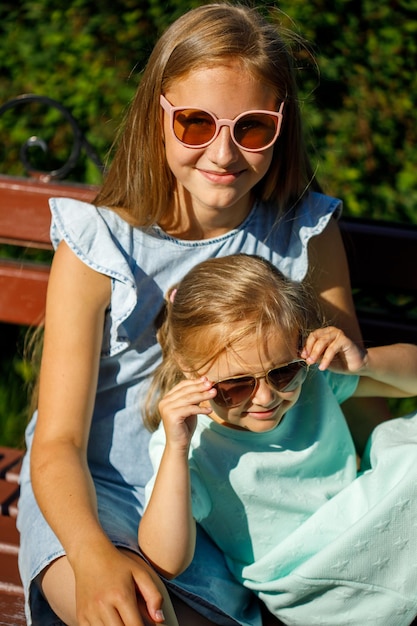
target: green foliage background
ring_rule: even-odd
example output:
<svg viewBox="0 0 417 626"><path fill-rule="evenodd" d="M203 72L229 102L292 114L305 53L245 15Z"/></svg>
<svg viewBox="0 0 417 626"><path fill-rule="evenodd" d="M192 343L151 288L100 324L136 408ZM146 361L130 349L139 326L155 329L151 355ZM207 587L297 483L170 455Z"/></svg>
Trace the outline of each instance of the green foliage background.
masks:
<svg viewBox="0 0 417 626"><path fill-rule="evenodd" d="M281 9L283 22L305 37L311 43L319 68L319 73L301 57L299 76L302 104L314 162L325 191L343 199L348 214L417 224L417 0L284 0L274 3L261 1L253 3L267 12L270 7ZM104 161L155 40L170 22L189 9L203 3L198 0L69 0L65 4L54 0L3 0L0 5L0 105L22 93L46 95L59 101L71 111L99 155ZM9 111L0 118L0 172L24 176L19 160L20 145L32 134L43 136L54 154L52 166L64 162L68 151L69 136L66 130L55 130L59 116L56 111L20 108L13 112ZM0 443L16 443L22 434L16 431L16 415L20 424L24 403L22 385L30 377L15 347L21 345L22 329L0 330L2 353L0 400ZM79 182L100 183L100 173L85 157L72 175ZM43 163L43 155L35 154L38 163Z"/></svg>

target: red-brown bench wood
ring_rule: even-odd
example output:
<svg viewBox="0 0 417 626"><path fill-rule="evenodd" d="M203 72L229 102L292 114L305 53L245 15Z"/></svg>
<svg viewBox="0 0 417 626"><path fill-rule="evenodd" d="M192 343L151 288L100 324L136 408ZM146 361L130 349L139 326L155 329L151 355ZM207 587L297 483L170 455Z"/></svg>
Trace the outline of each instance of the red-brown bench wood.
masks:
<svg viewBox="0 0 417 626"><path fill-rule="evenodd" d="M11 591L8 591L4 593L0 591L0 626L24 626L27 624L24 613L23 597L22 593L15 593Z"/></svg>
<svg viewBox="0 0 417 626"><path fill-rule="evenodd" d="M42 182L35 180L0 175L0 243L23 245L38 248L51 248L49 233L50 221L50 214L48 200L52 197L70 197L89 202L94 198L97 192L97 186L83 185L55 182Z"/></svg>
<svg viewBox="0 0 417 626"><path fill-rule="evenodd" d="M83 201L92 201L97 192L98 187L55 182L43 182L0 175L0 244L18 246L21 250L21 259L0 258L0 322L31 326L40 324L44 316L49 269L49 264L24 259L25 249L52 249L49 232L51 220L48 201L50 197L70 197Z"/></svg>
<svg viewBox="0 0 417 626"><path fill-rule="evenodd" d="M0 447L0 581L0 626L24 626L26 622L24 611L24 600L23 589L18 568L19 534L16 527L17 500L18 494L18 479L22 455L22 451L10 448ZM13 504L13 510L10 509Z"/></svg>
<svg viewBox="0 0 417 626"><path fill-rule="evenodd" d="M46 301L46 294L49 275L49 267L33 263L14 261L6 259L0 261L0 318L1 322L23 325L39 325L43 320Z"/></svg>

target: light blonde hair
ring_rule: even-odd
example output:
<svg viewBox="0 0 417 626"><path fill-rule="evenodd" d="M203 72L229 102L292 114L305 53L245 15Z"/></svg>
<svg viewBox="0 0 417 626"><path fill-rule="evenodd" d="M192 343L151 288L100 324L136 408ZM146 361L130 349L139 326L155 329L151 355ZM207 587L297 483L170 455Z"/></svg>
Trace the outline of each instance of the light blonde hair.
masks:
<svg viewBox="0 0 417 626"><path fill-rule="evenodd" d="M270 86L276 96L277 105L285 99L283 126L274 148L273 159L269 170L253 191L256 198L276 205L277 213L300 200L310 185L318 190L304 143L295 76L291 41L300 44L300 38L280 25L269 22L255 9L223 2L204 5L190 11L175 21L165 32L155 46L144 71L117 143L117 149L96 203L110 207L119 212L135 226L148 226L163 220L172 205L175 188L175 179L166 162L162 131L162 114L159 99L171 85L195 70L204 67L217 66L234 61L255 78Z"/></svg>
<svg viewBox="0 0 417 626"><path fill-rule="evenodd" d="M317 299L307 285L290 281L273 265L261 257L243 254L238 254L210 259L195 266L167 296L164 320L158 332L158 340L162 349L162 362L155 372L149 393L145 413L145 423L153 431L159 423L158 403L169 390L184 378L184 371L197 376L199 371L213 364L219 356L236 347L241 340L255 339L260 347L266 347L272 334L280 333L290 338L298 337L300 349L311 330L323 324L323 319Z"/></svg>

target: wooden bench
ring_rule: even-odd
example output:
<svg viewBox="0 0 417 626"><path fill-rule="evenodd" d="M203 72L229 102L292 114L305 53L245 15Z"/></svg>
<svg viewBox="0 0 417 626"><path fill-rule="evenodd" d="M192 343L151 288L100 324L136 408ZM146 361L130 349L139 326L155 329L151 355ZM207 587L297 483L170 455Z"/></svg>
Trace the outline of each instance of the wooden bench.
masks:
<svg viewBox="0 0 417 626"><path fill-rule="evenodd" d="M417 227L345 218L340 223L348 256L358 314L365 340L369 343L404 341L417 342ZM43 318L50 261L40 261L24 257L29 251L52 250L49 237L50 217L48 198L52 196L67 196L90 202L98 190L91 186L0 176L0 245L21 251L18 259L0 258L0 322L37 326ZM22 452L7 448L0 449L0 624L24 625L23 595L17 567L18 535L15 525L18 494L18 476Z"/></svg>
<svg viewBox="0 0 417 626"><path fill-rule="evenodd" d="M0 447L0 625L17 626L25 625L23 593L17 563L19 544L19 536L15 523L17 512L17 506L19 490L18 481L22 452L14 449Z"/></svg>

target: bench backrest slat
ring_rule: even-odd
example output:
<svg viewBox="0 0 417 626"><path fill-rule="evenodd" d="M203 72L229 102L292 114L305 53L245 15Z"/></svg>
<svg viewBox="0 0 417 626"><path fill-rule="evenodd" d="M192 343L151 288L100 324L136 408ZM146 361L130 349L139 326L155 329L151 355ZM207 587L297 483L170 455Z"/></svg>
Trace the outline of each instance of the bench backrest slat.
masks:
<svg viewBox="0 0 417 626"><path fill-rule="evenodd" d="M0 235L1 241L38 248L51 247L49 235L50 215L48 201L49 197L72 197L84 201L91 201L97 193L97 188L92 186L57 183L46 183L25 179L21 179L12 177L0 176Z"/></svg>
<svg viewBox="0 0 417 626"><path fill-rule="evenodd" d="M28 326L38 325L43 322L46 300L46 294L49 275L49 266L40 264L24 264L7 260L0 260L0 321L10 323Z"/></svg>
<svg viewBox="0 0 417 626"><path fill-rule="evenodd" d="M31 326L40 324L43 320L44 316L49 269L49 264L30 261L25 258L25 248L41 249L52 249L50 238L50 211L48 201L50 197L70 197L84 201L93 201L98 187L57 182L47 182L0 175L0 245L19 246L22 250L21 259L15 261L7 258L0 258L0 322Z"/></svg>

